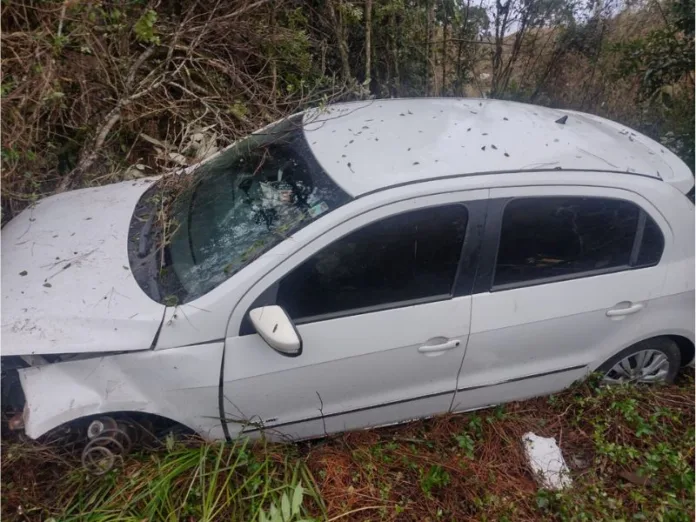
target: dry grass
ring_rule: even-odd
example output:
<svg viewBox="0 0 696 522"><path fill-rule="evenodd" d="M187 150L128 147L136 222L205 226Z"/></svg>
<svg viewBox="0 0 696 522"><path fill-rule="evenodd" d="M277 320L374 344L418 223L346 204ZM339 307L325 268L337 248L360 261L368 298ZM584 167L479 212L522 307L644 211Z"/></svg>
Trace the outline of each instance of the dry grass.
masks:
<svg viewBox="0 0 696 522"><path fill-rule="evenodd" d="M314 4L284 0L204 0L151 4L143 2L88 2L23 0L0 5L2 28L2 66L0 70L0 100L2 115L2 223L38 199L66 189L109 183L140 175L157 174L197 161L194 137L204 131L219 148L273 121L307 107L365 96L365 89L351 82L337 81L337 49L323 9ZM618 81L615 74L619 54L612 47L635 39L664 24L663 14L650 3L607 20L604 29L588 30L578 38L592 40L601 34L600 52L564 50L557 40L565 31L558 27L530 31L525 39L505 97L542 104L594 112L640 129L658 140L670 131L681 135L693 120L693 76L671 91L675 107L635 103L640 74ZM478 45L467 66L471 83L461 86L463 92L480 95L489 89L491 80L479 80L479 73L490 72L490 45ZM402 87L422 84L421 67L413 67L420 57L402 55ZM351 60L359 64L362 52L353 40L360 37L361 23L351 25ZM388 41L388 26L375 26L375 43ZM666 143L689 162L689 147ZM408 45L421 46L416 33L402 36ZM440 92L439 74L433 74L430 92ZM454 63L450 63L448 83L456 84ZM140 22L153 14L152 27ZM374 92L389 92L386 84Z"/></svg>
<svg viewBox="0 0 696 522"><path fill-rule="evenodd" d="M2 188L3 222L31 202L56 191L117 181L125 178L128 165L141 164L148 175L196 162L193 137L202 131L214 136L220 148L260 127L307 106L326 103L346 95L343 85L322 74L314 57L318 43L279 15L279 23L268 23L274 11L290 2L264 0L202 1L180 3L160 6L150 29L138 23L151 12L141 3L43 2L30 1L2 3L2 66L0 73L2 88Z"/></svg>
<svg viewBox="0 0 696 522"><path fill-rule="evenodd" d="M3 441L2 468L2 512L5 520L40 520L52 514L58 520L257 520L259 508L267 511L272 502L279 506L281 497L301 483L305 490L302 516L323 520L366 521L429 521L442 520L473 521L694 520L694 372L689 370L676 385L656 388L621 388L597 389L588 382L560 394L463 415L452 415L390 428L350 433L333 438L294 445L210 445L188 440L157 451L131 455L121 469L98 479L84 476L74 455L28 442ZM527 431L556 438L572 471L575 487L560 494L539 490L525 462L519 437ZM229 462L237 462L233 474Z"/></svg>

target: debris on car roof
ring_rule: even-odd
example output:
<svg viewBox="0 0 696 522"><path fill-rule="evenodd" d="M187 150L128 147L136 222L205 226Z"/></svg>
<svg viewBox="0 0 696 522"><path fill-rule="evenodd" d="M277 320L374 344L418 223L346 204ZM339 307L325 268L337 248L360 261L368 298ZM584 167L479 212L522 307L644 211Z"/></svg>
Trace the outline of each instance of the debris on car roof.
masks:
<svg viewBox="0 0 696 522"><path fill-rule="evenodd" d="M373 101L360 101L309 110L304 115L304 128L319 145L312 145L312 153L328 172L346 145L356 150L351 157L352 172L336 173L334 181L353 197L394 184L457 175L470 175L503 171L528 170L524 165L541 165L553 162L564 170L584 170L628 172L656 178L654 172L668 173L664 180L687 191L693 183L693 175L672 152L657 154L660 149L653 141L619 124L593 115L500 100L480 100L449 98L383 100L379 105ZM490 149L491 142L508 154L478 156L471 151ZM356 137L348 130L363 127L366 119L374 120L369 130ZM417 154L418 164L403 155L404 148ZM467 146L452 148L450 139Z"/></svg>

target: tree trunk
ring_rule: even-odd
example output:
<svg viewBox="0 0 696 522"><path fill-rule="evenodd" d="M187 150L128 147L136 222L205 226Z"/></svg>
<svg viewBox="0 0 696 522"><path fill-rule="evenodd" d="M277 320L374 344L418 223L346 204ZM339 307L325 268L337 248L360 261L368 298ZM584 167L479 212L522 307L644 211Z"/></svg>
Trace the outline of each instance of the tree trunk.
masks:
<svg viewBox="0 0 696 522"><path fill-rule="evenodd" d="M426 6L426 26L425 57L425 63L424 61L425 68L424 73L425 83L424 92L425 96L429 96L429 87L430 51L431 35L430 31L431 27L431 11L430 0L426 0L425 4Z"/></svg>
<svg viewBox="0 0 696 522"><path fill-rule="evenodd" d="M462 73L461 60L463 48L463 40L464 38L463 29L460 29L459 39L457 51L456 68L456 84L455 93L461 96L463 95L462 90L463 84L461 76Z"/></svg>
<svg viewBox="0 0 696 522"><path fill-rule="evenodd" d="M534 90L529 99L530 102L534 103L544 87L546 86L546 82L552 72L556 71L564 58L566 53L566 49L556 44L553 53L536 85Z"/></svg>
<svg viewBox="0 0 696 522"><path fill-rule="evenodd" d="M342 67L342 72L341 76L344 81L348 81L351 77L347 44L345 38L344 30L341 17L336 15L336 12L334 6L334 0L328 0L326 3L328 12L336 38Z"/></svg>
<svg viewBox="0 0 696 522"><path fill-rule="evenodd" d="M392 11L391 18L391 25L390 36L392 49L394 88L394 92L395 96L399 97L400 87L399 65L398 48L398 43L397 36L398 26L396 22L396 14Z"/></svg>
<svg viewBox="0 0 696 522"><path fill-rule="evenodd" d="M492 67L491 90L492 95L497 95L500 91L500 85L502 82L502 72L503 74L502 58L504 38L506 32L510 6L512 0L507 0L507 3L502 3L501 0L496 0L496 7L494 23L495 27L495 47L492 56Z"/></svg>
<svg viewBox="0 0 696 522"><path fill-rule="evenodd" d="M471 0L467 0L467 2L464 20L460 27L458 47L457 58L457 68L456 72L457 92L460 96L464 96L463 89L462 68L461 60L463 49L464 41L468 28L470 4Z"/></svg>
<svg viewBox="0 0 696 522"><path fill-rule="evenodd" d="M271 63L272 88L271 97L274 107L276 102L277 82L277 66L275 42L276 40L276 7L274 3L271 7L270 19L272 52Z"/></svg>
<svg viewBox="0 0 696 522"><path fill-rule="evenodd" d="M442 56L442 83L440 91L440 95L445 96L446 78L447 49L447 33L448 25L447 8L444 4L444 0L443 1L443 33Z"/></svg>
<svg viewBox="0 0 696 522"><path fill-rule="evenodd" d="M372 28L371 30L372 22L372 0L365 0L365 85L369 87L371 79L371 38Z"/></svg>
<svg viewBox="0 0 696 522"><path fill-rule="evenodd" d="M589 80L583 90L584 92L580 106L580 110L585 110L586 106L585 105L589 94L594 84L594 79L599 62L604 39L605 25L604 20L601 16L598 21L600 25L600 34L596 52L593 61L593 63Z"/></svg>

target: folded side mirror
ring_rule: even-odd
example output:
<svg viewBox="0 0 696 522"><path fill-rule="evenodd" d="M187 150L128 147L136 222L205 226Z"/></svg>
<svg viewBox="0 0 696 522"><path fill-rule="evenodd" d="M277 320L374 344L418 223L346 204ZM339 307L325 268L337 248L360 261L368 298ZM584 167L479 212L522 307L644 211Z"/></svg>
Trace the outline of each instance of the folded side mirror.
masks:
<svg viewBox="0 0 696 522"><path fill-rule="evenodd" d="M290 318L282 307L275 305L254 308L249 313L249 317L253 326L257 332L271 348L283 355L292 357L299 356L302 352L302 341L298 331Z"/></svg>

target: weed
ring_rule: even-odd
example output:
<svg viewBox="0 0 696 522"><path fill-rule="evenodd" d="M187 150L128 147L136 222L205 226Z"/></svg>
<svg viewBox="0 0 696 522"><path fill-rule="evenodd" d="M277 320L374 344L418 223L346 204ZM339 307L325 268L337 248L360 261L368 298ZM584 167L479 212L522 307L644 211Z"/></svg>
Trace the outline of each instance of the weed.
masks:
<svg viewBox="0 0 696 522"><path fill-rule="evenodd" d="M455 437L459 447L463 450L468 459L474 459L474 453L475 443L471 436L467 434L462 434Z"/></svg>
<svg viewBox="0 0 696 522"><path fill-rule="evenodd" d="M136 22L134 26L134 30L137 38L141 41L146 43L159 44L160 40L159 37L155 33L155 24L157 20L157 13L152 9L147 9Z"/></svg>
<svg viewBox="0 0 696 522"><path fill-rule="evenodd" d="M483 426L481 418L477 414L473 414L468 424L469 429L474 433L475 437L481 438L483 433Z"/></svg>
<svg viewBox="0 0 696 522"><path fill-rule="evenodd" d="M440 465L431 465L425 474L421 468L421 474L420 485L422 490L427 496L431 496L433 490L445 487L450 483L451 478L448 472Z"/></svg>
<svg viewBox="0 0 696 522"><path fill-rule="evenodd" d="M505 409L451 416L379 430L361 431L314 443L298 445L276 445L238 441L232 444L213 444L167 438L158 452L131 454L121 467L101 477L86 476L74 455L52 447L2 440L2 512L3 518L71 521L162 520L299 522L303 520L440 520L584 522L603 520L685 522L694 518L694 382L690 372L678 386L595 388L591 383L579 384L549 400L545 398L507 405ZM573 477L574 487L561 492L539 490L523 458L520 435L541 426L557 439L570 466L579 458L587 463Z"/></svg>

